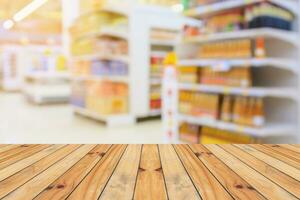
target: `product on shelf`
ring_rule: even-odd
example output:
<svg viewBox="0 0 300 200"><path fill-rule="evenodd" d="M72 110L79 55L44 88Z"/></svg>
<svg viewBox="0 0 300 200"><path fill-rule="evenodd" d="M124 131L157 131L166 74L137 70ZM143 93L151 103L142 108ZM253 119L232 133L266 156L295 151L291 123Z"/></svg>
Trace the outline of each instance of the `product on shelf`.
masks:
<svg viewBox="0 0 300 200"><path fill-rule="evenodd" d="M220 99L219 95L202 93L198 92L184 91L180 91L179 96L179 112L183 114L206 118L211 119L218 119L219 113L219 109Z"/></svg>
<svg viewBox="0 0 300 200"><path fill-rule="evenodd" d="M153 78L161 78L163 69L163 66L164 56L158 56L152 55L150 61L151 62L150 67L151 67L150 72L150 76Z"/></svg>
<svg viewBox="0 0 300 200"><path fill-rule="evenodd" d="M179 127L179 138L181 141L193 144L197 144L199 142L200 134L200 128L199 126L187 123L182 123Z"/></svg>
<svg viewBox="0 0 300 200"><path fill-rule="evenodd" d="M179 82L188 83L198 83L199 79L199 76L200 68L196 67L192 67L192 66L190 67L183 67L179 68L179 72L178 77Z"/></svg>
<svg viewBox="0 0 300 200"><path fill-rule="evenodd" d="M150 92L150 109L153 110L157 110L161 109L161 85L153 85L152 87L151 85Z"/></svg>
<svg viewBox="0 0 300 200"><path fill-rule="evenodd" d="M94 11L96 11L104 7L107 2L107 0L81 0L79 1L80 5L79 7L80 9L80 13L84 13Z"/></svg>
<svg viewBox="0 0 300 200"><path fill-rule="evenodd" d="M73 81L71 85L72 89L72 91L71 100L70 100L72 105L83 108L86 106L85 100L86 94L86 85L85 81Z"/></svg>
<svg viewBox="0 0 300 200"><path fill-rule="evenodd" d="M271 4L267 2L262 2L264 3L256 4L257 5L247 7L245 11L245 20L248 28L255 28L268 27L286 30L291 30L292 28L292 21L294 20L294 16L288 11L277 6Z"/></svg>
<svg viewBox="0 0 300 200"><path fill-rule="evenodd" d="M260 58L264 58L266 57L266 53L265 40L263 37L259 37L258 39L257 37L255 43L256 41L255 56L255 57Z"/></svg>
<svg viewBox="0 0 300 200"><path fill-rule="evenodd" d="M234 103L231 106L232 110L231 117L231 121L237 124L245 125L250 126L256 127L260 127L264 126L265 122L264 106L263 99L259 98L250 97L235 97L235 99L230 103Z"/></svg>
<svg viewBox="0 0 300 200"><path fill-rule="evenodd" d="M205 67L207 68L202 68L200 73L199 81L201 84L214 85L222 85L236 87L249 87L252 85L252 81L251 70L249 67L242 67L232 68L228 71L216 71L209 67Z"/></svg>
<svg viewBox="0 0 300 200"><path fill-rule="evenodd" d="M177 31L170 30L164 29L152 29L150 32L150 37L151 39L160 40L175 40L177 36Z"/></svg>
<svg viewBox="0 0 300 200"><path fill-rule="evenodd" d="M251 87L252 85L252 79L251 68L249 67L235 67L224 71L216 69L212 67L182 67L180 68L179 69L179 74L178 76L179 82L184 83L199 83L205 85L220 85L234 87Z"/></svg>
<svg viewBox="0 0 300 200"><path fill-rule="evenodd" d="M201 130L200 139L199 143L206 144L241 144L256 143L257 141L257 139L250 136L245 135L232 132L218 129L207 127L202 127Z"/></svg>
<svg viewBox="0 0 300 200"><path fill-rule="evenodd" d="M206 17L201 21L202 25L197 26L193 25L192 26L188 25L184 27L184 35L187 36L204 35L214 33L234 31L246 29L259 28L273 28L287 30L292 30L292 22L294 18L293 14L286 10L268 2L262 2L247 6L243 8L233 9L226 11L210 16ZM203 2L193 3L193 7L200 6L206 4L216 2L214 1L207 1Z"/></svg>
<svg viewBox="0 0 300 200"><path fill-rule="evenodd" d="M122 114L128 113L128 88L126 84L120 83L116 83L105 81L98 81L90 80L88 81L74 81L72 84L72 92L71 103L75 106L81 107L93 112L103 115Z"/></svg>
<svg viewBox="0 0 300 200"><path fill-rule="evenodd" d="M104 56L109 56L113 55L124 56L128 55L128 42L123 40L112 38L106 37L105 39L104 37L100 40L96 38L88 38L74 41L72 44L72 54L76 56L88 54L91 54L95 52L100 52L99 54L103 55Z"/></svg>
<svg viewBox="0 0 300 200"><path fill-rule="evenodd" d="M180 124L179 129L179 138L181 142L184 142L194 144L230 144L230 143L241 144L253 143L257 142L257 139L250 136L248 136L228 131L207 127L203 127L196 125L184 122Z"/></svg>
<svg viewBox="0 0 300 200"><path fill-rule="evenodd" d="M198 117L223 121L237 124L242 125L259 128L265 126L265 121L264 104L262 98L249 97L237 96L233 96L209 94L191 91L180 91L179 96L179 112L182 114Z"/></svg>
<svg viewBox="0 0 300 200"><path fill-rule="evenodd" d="M120 76L124 76L128 75L128 67L126 63L119 61L98 60L93 60L91 61L80 61L74 62L73 73L75 75L92 75L99 76L103 75Z"/></svg>
<svg viewBox="0 0 300 200"><path fill-rule="evenodd" d="M71 27L69 31L71 35L74 40L83 39L80 37L89 37L89 35L98 33L105 28L109 28L115 30L122 31L126 32L128 25L128 21L125 17L118 14L111 13L105 12L93 12L93 13L86 15L82 16L79 18L77 20Z"/></svg>
<svg viewBox="0 0 300 200"><path fill-rule="evenodd" d="M207 34L211 33L222 32L233 31L240 30L244 28L244 18L243 11L239 9L240 10L235 10L229 11L220 15L216 15L209 18L205 20L204 24L202 27L202 32Z"/></svg>
<svg viewBox="0 0 300 200"><path fill-rule="evenodd" d="M248 58L252 57L253 53L252 52L252 44L250 39L242 39L240 40L224 41L205 44L200 47L199 52L199 57L202 58Z"/></svg>

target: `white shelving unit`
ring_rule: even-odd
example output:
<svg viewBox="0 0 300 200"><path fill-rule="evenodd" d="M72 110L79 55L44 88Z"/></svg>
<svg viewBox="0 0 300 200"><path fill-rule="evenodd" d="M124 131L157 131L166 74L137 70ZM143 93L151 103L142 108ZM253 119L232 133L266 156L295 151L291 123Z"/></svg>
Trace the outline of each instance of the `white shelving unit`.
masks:
<svg viewBox="0 0 300 200"><path fill-rule="evenodd" d="M296 0L281 1L279 0L268 0L272 3L287 9L294 14L296 19L294 23L293 31L286 31L269 28L263 28L205 35L190 37L183 39L182 44L177 47L177 52L179 57L178 66L182 67L195 66L201 67L206 66L210 66L214 68L225 65L229 67L236 67L251 66L254 70L259 70L257 75L266 86L256 86L248 88L241 88L211 85L178 83L178 90L199 91L209 93L257 97L263 97L265 102L266 123L263 127L259 128L248 127L226 122L198 117L189 116L178 113L177 121L173 124L177 126L181 122L186 122L197 125L204 126L245 134L264 139L272 138L271 141L281 138L279 142L291 142L300 141L300 134L299 130L300 118L300 72L299 68L300 58L300 1ZM196 58L198 48L203 44L212 42L246 38L254 39L258 37L264 37L266 41L267 57L260 59L255 58L243 59L202 59ZM199 19L203 17L210 16L230 9L242 7L255 3L264 2L260 0L229 0L201 6L189 10L184 13L188 16ZM172 141L179 142L178 128ZM267 77L266 81L263 77Z"/></svg>
<svg viewBox="0 0 300 200"><path fill-rule="evenodd" d="M123 83L127 84L131 91L130 82L131 70L130 55L119 55L109 54L105 53L95 53L88 55L74 56L70 59L75 62L80 61L103 60L116 61L120 61L128 65L129 74L125 76L107 75L72 75L72 80L73 82L90 80L95 81L107 81L112 82ZM87 108L84 108L74 105L73 106L74 113L90 118L94 120L104 122L108 126L113 126L127 124L133 124L135 119L131 111L126 114L110 115L102 115L96 112L92 111ZM81 36L76 38L76 40L87 38L92 38L90 39L98 38L100 39L105 36L116 38L127 41L130 47L130 42L129 38L130 34L127 30L121 30L117 28L111 27L102 27L100 31L91 33L84 34ZM84 17L98 12L110 13L114 13L124 17L130 19L129 13L130 13L128 6L112 6L108 5L102 9L81 13L76 18Z"/></svg>
<svg viewBox="0 0 300 200"><path fill-rule="evenodd" d="M131 33L130 40L132 41L131 52L131 63L134 69L134 73L131 79L133 89L131 94L132 102L131 107L136 118L144 118L156 116L161 116L161 109L151 110L150 105L150 87L156 85L161 85L162 80L159 78L151 78L151 73L150 69L151 63L150 61L151 55L165 55L169 48L171 51L177 44L179 39L171 40L151 38L151 31L155 29L178 31L182 28L186 20L185 18L169 9L155 6L138 6L133 13L130 29Z"/></svg>
<svg viewBox="0 0 300 200"><path fill-rule="evenodd" d="M170 31L174 33L175 35L174 39L162 39L152 38L150 33L150 46L149 69L150 84L148 92L149 94L149 112L148 116L150 117L161 116L161 108L151 108L151 103L154 103L151 101L159 101L158 99L154 100L152 99L151 95L153 92L152 88L155 87L157 88L162 86L162 73L160 74L152 74L151 69L153 63L151 63L152 58L160 59L164 59L167 55L170 52L174 52L175 48L178 38L181 27L175 26L171 29L168 29L160 27L159 30L156 27L152 27L155 29L151 29L150 32L153 31ZM160 65L161 71L163 71L163 64ZM161 97L160 101L162 102L162 94ZM157 93L157 91L154 92L155 93ZM158 67L158 63L157 66L155 67Z"/></svg>
<svg viewBox="0 0 300 200"><path fill-rule="evenodd" d="M23 93L25 97L26 97L32 102L36 104L60 103L66 103L69 101L71 94L70 82L70 78L71 78L69 73L57 73L37 72L35 73L31 73L24 76L25 81L23 89Z"/></svg>
<svg viewBox="0 0 300 200"><path fill-rule="evenodd" d="M150 30L153 28L162 28L179 30L183 24L183 18L179 15L166 8L151 6L123 6L118 4L114 6L108 6L95 12L107 12L120 14L128 18L128 31L122 31L108 27L96 33L88 34L82 37L102 38L100 36L109 36L122 39L128 41L129 53L127 56L111 55L100 53L94 53L91 55L77 56L72 58L73 61L98 59L101 60L110 60L121 61L127 64L129 73L128 76L121 76L105 75L101 76L95 75L73 76L73 81L80 80L99 80L126 83L129 87L129 111L127 115L118 115L100 116L87 110L82 108L74 107L74 112L81 115L89 117L93 119L105 122L107 125L112 126L126 123L129 124L135 123L137 118L142 118L156 116L160 114L160 110L150 110L149 90L151 84L160 84L162 80L150 80L150 64L151 46L167 46L174 45L176 41L151 40L150 35ZM87 12L82 15L88 15L94 12Z"/></svg>
<svg viewBox="0 0 300 200"><path fill-rule="evenodd" d="M236 8L242 7L256 3L264 2L264 0L228 0L226 1L218 2L211 4L201 6L191 9L190 9L185 12L186 16L197 18L200 18L209 15L211 15L219 13L225 10L228 10ZM293 14L298 15L299 13L297 6L295 8L295 2L298 0L284 0L286 1L278 0L267 0L270 2L278 5L293 12Z"/></svg>
<svg viewBox="0 0 300 200"><path fill-rule="evenodd" d="M1 57L1 64L2 70L1 68L2 73L1 82L1 86L4 91L11 92L15 92L21 90L22 80L22 76L23 78L24 71L22 67L22 55L19 50L20 48L17 46L7 47L9 46L3 46L1 49L2 52Z"/></svg>

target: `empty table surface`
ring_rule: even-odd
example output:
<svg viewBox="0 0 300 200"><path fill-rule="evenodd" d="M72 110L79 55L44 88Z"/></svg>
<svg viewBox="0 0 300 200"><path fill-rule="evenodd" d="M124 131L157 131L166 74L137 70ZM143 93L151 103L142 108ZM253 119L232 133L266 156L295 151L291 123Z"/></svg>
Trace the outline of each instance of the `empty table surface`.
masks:
<svg viewBox="0 0 300 200"><path fill-rule="evenodd" d="M73 199L77 200L84 199L106 199L110 200L121 199L151 199L155 200L166 199L186 200L201 199L285 199L300 199L300 145L0 145L0 199Z"/></svg>

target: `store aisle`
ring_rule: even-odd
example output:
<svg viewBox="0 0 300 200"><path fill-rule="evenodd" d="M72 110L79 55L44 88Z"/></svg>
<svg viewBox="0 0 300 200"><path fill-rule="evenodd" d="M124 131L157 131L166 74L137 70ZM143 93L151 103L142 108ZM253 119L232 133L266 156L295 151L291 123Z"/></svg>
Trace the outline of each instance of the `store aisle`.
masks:
<svg viewBox="0 0 300 200"><path fill-rule="evenodd" d="M66 105L36 106L27 103L21 94L1 93L0 96L0 143L60 143L58 144L67 143L163 143L163 136L161 123L159 120L140 123L135 126L128 126L116 128L108 128L97 122L78 116L74 116L71 107Z"/></svg>

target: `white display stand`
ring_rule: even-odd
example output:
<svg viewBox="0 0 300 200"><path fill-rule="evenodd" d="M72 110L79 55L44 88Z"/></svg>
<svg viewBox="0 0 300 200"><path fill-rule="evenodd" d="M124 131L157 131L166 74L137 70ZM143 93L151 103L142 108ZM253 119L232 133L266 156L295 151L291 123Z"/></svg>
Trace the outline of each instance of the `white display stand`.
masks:
<svg viewBox="0 0 300 200"><path fill-rule="evenodd" d="M1 57L2 57L1 61L2 71L1 86L4 91L11 92L17 91L21 90L22 82L23 84L23 79L24 69L22 63L22 59L24 58L21 51L19 50L21 49L16 46L3 46L2 48L2 52Z"/></svg>
<svg viewBox="0 0 300 200"><path fill-rule="evenodd" d="M128 32L120 32L120 30L107 29L105 32L102 31L96 34L90 35L88 37L94 37L103 34L121 38L128 40L129 52L128 57L117 57L112 55L110 56L98 54L89 55L81 57L73 57L72 60L81 59L85 59L89 60L95 58L104 58L110 60L122 60L128 62L128 69L129 73L127 78L113 77L108 76L102 77L94 76L74 77L74 80L79 79L97 79L114 81L118 82L122 81L128 83L129 89L129 112L126 119L122 114L122 118L124 122L134 123L137 119L159 115L161 112L154 112L150 110L150 100L149 93L151 81L150 78L150 65L151 45L174 45L175 41L171 44L168 40L168 44L164 44L163 41L151 41L150 36L150 30L153 28L164 28L172 30L180 30L184 22L183 18L179 15L166 8L151 6L122 6L120 3L115 6L108 6L98 11L101 12L111 12L118 13L127 17L128 17ZM116 121L121 123L122 120L114 120L114 118L121 119L118 115L96 117L96 114L91 114L88 110L80 109L74 109L75 112L82 115L87 115L91 118L105 122L108 124L113 124L118 125L118 123L113 123Z"/></svg>
<svg viewBox="0 0 300 200"><path fill-rule="evenodd" d="M174 123L175 125L181 122L186 122L202 126L207 126L219 129L231 131L256 137L272 141L289 142L293 143L300 142L300 97L299 93L300 85L300 72L299 68L300 58L300 19L300 4L298 0L281 1L275 0L269 1L290 10L296 17L293 31L286 31L269 28L263 28L231 32L210 34L204 37L199 36L186 38L177 48L177 53L179 57L178 66L214 66L225 62L230 67L244 65L250 65L255 69L261 72L255 74L255 78L259 80L264 87L251 87L247 89L222 86L213 86L197 84L179 84L177 88L186 90L206 92L220 94L229 94L245 96L263 97L265 99L266 125L261 128L253 128L215 120L216 121L178 114L178 123ZM266 38L266 48L268 51L268 57L261 59L252 58L248 59L195 59L198 48L201 44L217 41L221 41L240 38L255 38L261 36ZM247 1L241 0L229 0L202 6L186 11L187 16L193 17L199 19L204 16L224 11L233 8L243 7L254 2L262 2L258 0L251 0ZM179 136L174 136L175 140Z"/></svg>
<svg viewBox="0 0 300 200"><path fill-rule="evenodd" d="M160 111L153 113L150 108L150 84L161 84L161 80L151 80L150 75L150 57L153 52L152 49L153 46L162 46L173 47L180 41L155 40L151 39L150 34L151 29L161 29L179 31L183 26L186 19L169 9L155 6L138 6L131 11L130 26L130 60L132 72L130 80L131 82L131 104L132 112L136 118L150 117L154 115L159 115Z"/></svg>
<svg viewBox="0 0 300 200"><path fill-rule="evenodd" d="M163 98L162 105L162 118L164 123L163 124L163 130L165 134L164 142L169 143L178 143L179 139L178 134L178 101L177 102L178 96L178 88L177 71L176 66L172 65L166 65L164 69L164 75L162 85L162 100Z"/></svg>

